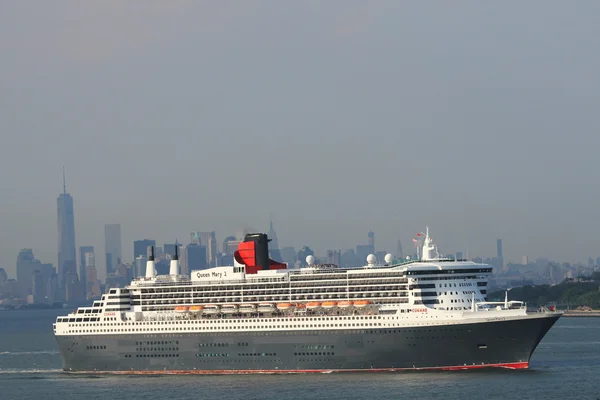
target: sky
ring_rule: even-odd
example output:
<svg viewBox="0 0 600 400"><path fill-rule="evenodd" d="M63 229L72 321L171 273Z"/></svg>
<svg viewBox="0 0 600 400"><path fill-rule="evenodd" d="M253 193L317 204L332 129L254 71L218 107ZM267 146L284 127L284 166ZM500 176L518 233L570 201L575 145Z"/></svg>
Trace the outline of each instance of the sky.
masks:
<svg viewBox="0 0 600 400"><path fill-rule="evenodd" d="M31 247L42 262L57 263L56 197L62 190L62 167L66 167L67 191L74 197L76 245L96 245L97 265L104 266L104 223L121 223L124 261L131 261L133 239L151 238L160 243L188 240L191 230L215 230L219 241L243 227L266 232L272 214L280 245L308 246L321 253L330 248L346 249L367 241L367 231L375 231L377 249L395 251L398 239L409 249L412 236L428 227L442 251L469 250L469 256L494 256L496 237L504 240L505 260L520 262L522 255L577 261L600 255L598 162L600 93L599 69L600 3L594 0L505 2L473 1L434 2L385 0L226 1L168 0L82 2L58 0L51 2L0 1L0 264L13 278L18 249Z"/></svg>

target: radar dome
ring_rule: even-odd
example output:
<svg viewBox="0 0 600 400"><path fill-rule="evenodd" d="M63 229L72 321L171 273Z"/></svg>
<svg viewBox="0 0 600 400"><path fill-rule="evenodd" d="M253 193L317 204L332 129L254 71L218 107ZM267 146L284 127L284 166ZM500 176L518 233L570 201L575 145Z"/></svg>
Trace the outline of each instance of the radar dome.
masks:
<svg viewBox="0 0 600 400"><path fill-rule="evenodd" d="M306 263L309 265L313 265L315 261L315 257L312 255L310 255L306 257Z"/></svg>
<svg viewBox="0 0 600 400"><path fill-rule="evenodd" d="M393 258L392 254L388 253L389 254L386 254L384 259L387 264L388 262L388 264L392 262Z"/></svg>
<svg viewBox="0 0 600 400"><path fill-rule="evenodd" d="M376 258L374 254L370 254L368 255L366 260L368 264L374 264L376 262Z"/></svg>

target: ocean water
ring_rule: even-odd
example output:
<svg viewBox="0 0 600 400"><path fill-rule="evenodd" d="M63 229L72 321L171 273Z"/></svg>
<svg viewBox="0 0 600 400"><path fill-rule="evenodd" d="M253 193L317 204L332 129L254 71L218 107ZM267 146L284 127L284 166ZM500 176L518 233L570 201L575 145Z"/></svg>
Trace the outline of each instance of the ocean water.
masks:
<svg viewBox="0 0 600 400"><path fill-rule="evenodd" d="M170 399L278 400L295 399L387 399L516 399L589 399L600 400L600 318L561 318L541 342L533 356L528 370L485 370L442 372L352 373L222 376L113 376L73 375L62 373L59 353L50 327L57 314L63 314L65 310L28 310L24 311L0 311L0 400L25 399L53 400Z"/></svg>

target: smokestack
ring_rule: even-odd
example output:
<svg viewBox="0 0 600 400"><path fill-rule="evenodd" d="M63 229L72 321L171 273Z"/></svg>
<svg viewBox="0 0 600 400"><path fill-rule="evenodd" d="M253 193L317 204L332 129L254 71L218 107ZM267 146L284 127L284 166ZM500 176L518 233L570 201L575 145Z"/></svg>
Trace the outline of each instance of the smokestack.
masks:
<svg viewBox="0 0 600 400"><path fill-rule="evenodd" d="M155 269L154 254L154 250L153 246L149 246L148 256L146 266L146 273L145 277L147 278L151 278L155 276Z"/></svg>
<svg viewBox="0 0 600 400"><path fill-rule="evenodd" d="M269 240L267 234L261 233L257 233L253 234L246 234L244 241L248 242L251 241L255 242L255 265L259 267L263 270L269 270L270 268L268 245Z"/></svg>
<svg viewBox="0 0 600 400"><path fill-rule="evenodd" d="M178 246L175 246L175 254L171 256L170 267L170 275L175 277L179 274L179 270L178 251Z"/></svg>

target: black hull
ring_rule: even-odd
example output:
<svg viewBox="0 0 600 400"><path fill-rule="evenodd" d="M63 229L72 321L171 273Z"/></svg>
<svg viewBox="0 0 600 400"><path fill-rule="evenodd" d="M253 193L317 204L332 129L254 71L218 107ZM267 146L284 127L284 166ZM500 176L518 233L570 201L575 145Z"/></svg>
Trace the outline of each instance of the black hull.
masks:
<svg viewBox="0 0 600 400"><path fill-rule="evenodd" d="M534 314L519 319L447 325L370 329L243 332L184 333L57 336L64 370L72 372L101 373L217 373L300 372L424 369L462 369L495 366L514 368L526 368L535 349L546 333L559 318L560 314Z"/></svg>

